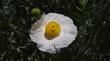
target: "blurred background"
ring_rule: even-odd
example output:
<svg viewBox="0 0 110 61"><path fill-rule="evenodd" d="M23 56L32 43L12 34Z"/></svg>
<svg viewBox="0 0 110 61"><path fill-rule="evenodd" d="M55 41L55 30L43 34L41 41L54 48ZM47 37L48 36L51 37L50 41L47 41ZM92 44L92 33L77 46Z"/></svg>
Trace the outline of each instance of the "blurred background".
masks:
<svg viewBox="0 0 110 61"><path fill-rule="evenodd" d="M0 61L110 61L110 29L110 1L108 0L0 0ZM32 42L29 36L29 32L32 24L35 22L35 18L36 18L31 12L31 10L34 8L38 8L42 11L40 12L48 13L53 12L62 14L68 16L74 20L74 24L77 26L78 30L78 35L75 41L70 45L66 48L63 48L60 53L52 54L42 52L37 49L36 44L37 43Z"/></svg>

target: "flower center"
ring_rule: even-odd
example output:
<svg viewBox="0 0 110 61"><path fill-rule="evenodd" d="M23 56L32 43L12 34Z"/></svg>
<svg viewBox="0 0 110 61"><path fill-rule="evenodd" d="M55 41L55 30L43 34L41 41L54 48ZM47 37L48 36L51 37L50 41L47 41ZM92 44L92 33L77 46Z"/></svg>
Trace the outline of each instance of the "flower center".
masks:
<svg viewBox="0 0 110 61"><path fill-rule="evenodd" d="M45 28L45 37L50 40L58 36L59 36L61 30L60 26L57 22L53 21L52 21L48 23Z"/></svg>

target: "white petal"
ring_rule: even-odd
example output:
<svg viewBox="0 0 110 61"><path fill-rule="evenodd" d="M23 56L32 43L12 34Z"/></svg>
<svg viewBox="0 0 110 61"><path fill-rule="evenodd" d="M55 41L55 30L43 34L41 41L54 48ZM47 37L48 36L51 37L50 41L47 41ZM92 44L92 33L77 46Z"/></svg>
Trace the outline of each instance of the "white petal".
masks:
<svg viewBox="0 0 110 61"><path fill-rule="evenodd" d="M54 44L50 43L46 45L44 45L38 49L44 52L52 53L52 54L56 53L55 47Z"/></svg>
<svg viewBox="0 0 110 61"><path fill-rule="evenodd" d="M51 42L53 40L48 40L45 38L43 33L44 33L43 29L41 28L40 28L36 31L33 32L35 33L30 34L30 36L33 42L34 40L35 44L36 42L37 44L38 49L44 52L53 53L51 54L56 53L54 46ZM32 30L31 29L31 31L32 31Z"/></svg>
<svg viewBox="0 0 110 61"><path fill-rule="evenodd" d="M30 34L30 36L33 42L34 41L35 43L42 44L46 41L45 40L42 36L42 33L41 32L37 32L33 34Z"/></svg>
<svg viewBox="0 0 110 61"><path fill-rule="evenodd" d="M67 24L69 25L62 25L62 29L61 32L67 33L75 35L77 35L78 32L76 26L72 24Z"/></svg>
<svg viewBox="0 0 110 61"><path fill-rule="evenodd" d="M46 15L48 16L44 17L47 19L44 20L49 21L47 20L52 19L56 21L61 24L65 25L66 24L73 24L73 23L72 19L68 17L61 14L54 13L50 13Z"/></svg>
<svg viewBox="0 0 110 61"><path fill-rule="evenodd" d="M74 41L76 36L74 36L74 35L62 32L62 34L57 38L53 40L54 45L55 43L55 48L58 49L66 47L72 43L72 41Z"/></svg>

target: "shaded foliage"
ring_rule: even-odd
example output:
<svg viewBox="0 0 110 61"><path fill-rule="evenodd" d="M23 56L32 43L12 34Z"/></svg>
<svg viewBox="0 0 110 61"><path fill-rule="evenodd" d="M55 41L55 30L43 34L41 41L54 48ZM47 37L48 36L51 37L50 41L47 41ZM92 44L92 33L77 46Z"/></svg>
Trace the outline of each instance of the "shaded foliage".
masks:
<svg viewBox="0 0 110 61"><path fill-rule="evenodd" d="M110 31L109 33L110 25L110 1L108 0L0 0L0 61L41 61L110 61ZM35 18L30 12L33 7L37 7L41 9L41 11L46 13L53 12L60 13L65 15L68 16L74 20L74 22L78 29L78 35L76 39L69 47L65 48L63 48L61 53L51 54L45 53L38 50L35 43L34 43L30 40L29 33L31 25L35 22Z"/></svg>

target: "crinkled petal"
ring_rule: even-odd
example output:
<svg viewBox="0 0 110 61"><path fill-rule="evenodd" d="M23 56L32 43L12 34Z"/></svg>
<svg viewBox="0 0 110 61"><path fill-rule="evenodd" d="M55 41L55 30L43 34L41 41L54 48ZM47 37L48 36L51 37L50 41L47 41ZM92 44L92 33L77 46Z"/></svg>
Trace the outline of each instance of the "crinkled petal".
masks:
<svg viewBox="0 0 110 61"><path fill-rule="evenodd" d="M54 20L59 23L64 25L69 24L73 24L72 18L71 20L69 17L68 17L61 14L53 13L49 13L49 15L48 13L46 17L45 15L45 19L48 23L48 21Z"/></svg>
<svg viewBox="0 0 110 61"><path fill-rule="evenodd" d="M30 35L32 41L36 43L37 43L37 45L38 49L44 52L53 53L51 54L56 53L54 46L51 42L53 40L47 40L44 36L43 34L44 32L42 28L39 28L39 29L35 31L32 29L31 28L31 32L33 31L32 35L31 33Z"/></svg>
<svg viewBox="0 0 110 61"><path fill-rule="evenodd" d="M55 41L53 43L55 44L55 48L59 48L57 49L62 48L63 48L68 46L74 41L76 36L74 36L74 35L62 32L61 36L53 40Z"/></svg>

